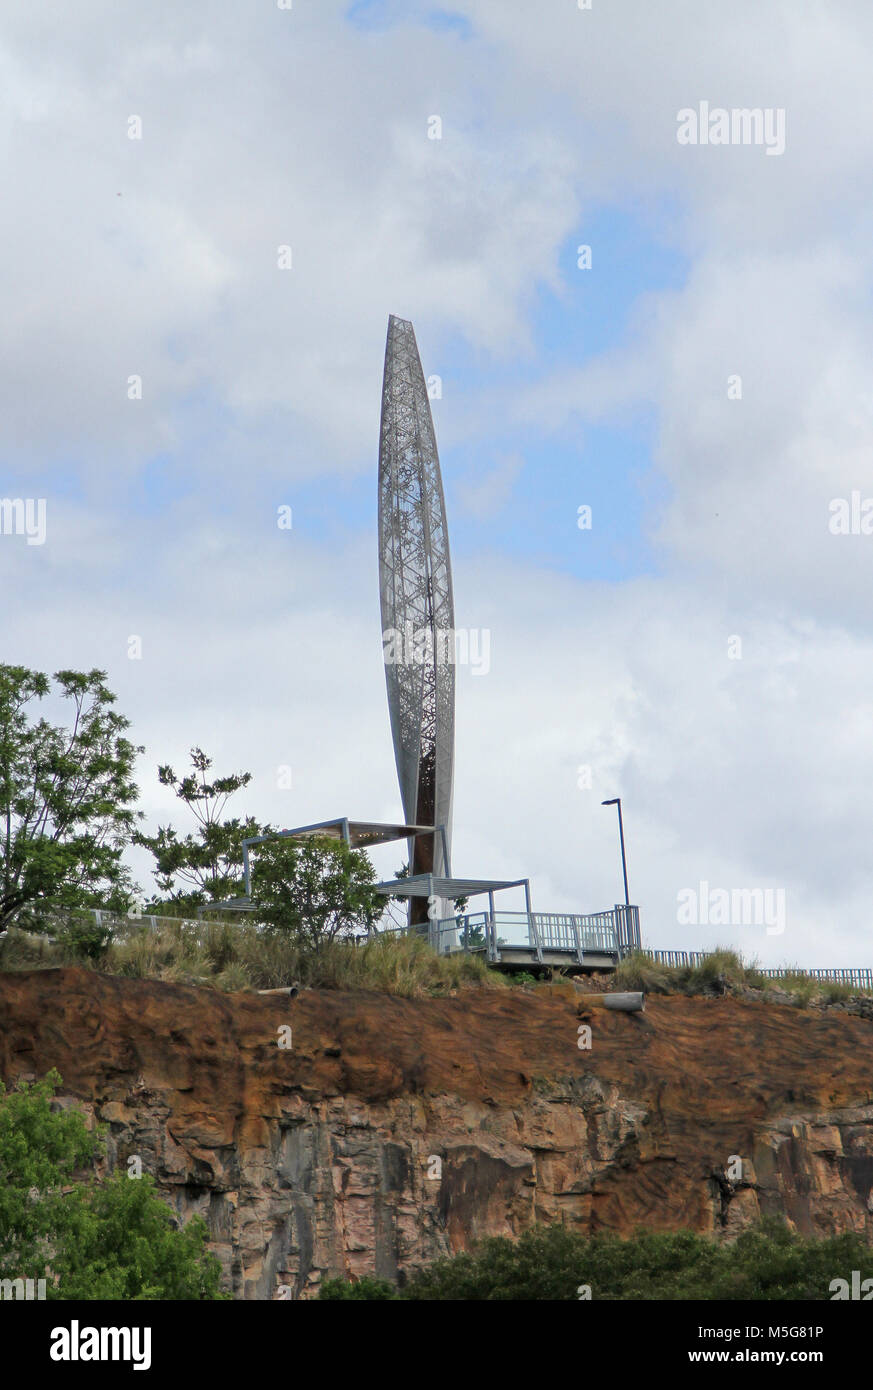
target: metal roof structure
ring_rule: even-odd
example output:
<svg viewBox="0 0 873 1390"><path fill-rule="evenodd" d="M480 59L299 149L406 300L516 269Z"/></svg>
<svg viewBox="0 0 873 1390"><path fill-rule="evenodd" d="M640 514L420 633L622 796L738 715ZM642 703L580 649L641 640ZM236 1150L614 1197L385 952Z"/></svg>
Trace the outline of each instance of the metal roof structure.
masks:
<svg viewBox="0 0 873 1390"><path fill-rule="evenodd" d="M345 842L351 848L366 848L403 839L415 845L423 836L440 844L444 860L448 863L448 854L444 826L386 823L352 820L346 817L247 838L242 843L246 894L243 899L231 900L232 903L245 903L251 896L251 870L249 854L250 847L270 841L286 838L322 838Z"/></svg>
<svg viewBox="0 0 873 1390"><path fill-rule="evenodd" d="M384 367L379 446L379 565L383 652L394 750L404 812L409 823L444 827L444 834L410 840L411 873L448 873L453 781L455 688L454 607L445 504L430 404L412 322L391 315L389 319Z"/></svg>
<svg viewBox="0 0 873 1390"><path fill-rule="evenodd" d="M488 894L515 887L522 887L529 891L529 880L525 879L511 881L444 877L425 874L402 879L386 881L374 886L377 892L397 897L414 898L424 898L435 896L453 900L457 898Z"/></svg>
<svg viewBox="0 0 873 1390"><path fill-rule="evenodd" d="M342 840L352 848L366 847L427 834L433 835L436 828L432 825L416 825L359 821L343 817L273 833L269 836L253 837L247 840L245 844L255 844L276 838L310 838L315 837Z"/></svg>

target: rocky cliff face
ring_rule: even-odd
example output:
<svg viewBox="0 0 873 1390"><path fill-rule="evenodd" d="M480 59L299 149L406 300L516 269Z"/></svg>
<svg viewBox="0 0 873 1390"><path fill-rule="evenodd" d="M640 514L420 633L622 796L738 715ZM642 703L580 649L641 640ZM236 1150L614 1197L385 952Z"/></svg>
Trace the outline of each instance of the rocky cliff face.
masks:
<svg viewBox="0 0 873 1390"><path fill-rule="evenodd" d="M220 993L153 981L122 980L74 968L0 975L0 1074L7 1083L58 1068L64 1080L62 1101L109 1125L108 1162L115 1166L138 1154L182 1220L197 1211L206 1219L229 1286L242 1299L271 1299L284 1284L298 1297L312 1297L327 1274L397 1277L488 1234L517 1234L534 1222L562 1221L586 1232L604 1228L629 1233L637 1224L731 1234L761 1213L783 1213L804 1233L873 1232L873 1021L832 1011L818 1012L734 999L650 998L644 1015L594 1012L590 1052L577 1047L577 1007L573 999L517 990L472 992L447 1000L409 1001L374 993L304 992L298 999Z"/></svg>

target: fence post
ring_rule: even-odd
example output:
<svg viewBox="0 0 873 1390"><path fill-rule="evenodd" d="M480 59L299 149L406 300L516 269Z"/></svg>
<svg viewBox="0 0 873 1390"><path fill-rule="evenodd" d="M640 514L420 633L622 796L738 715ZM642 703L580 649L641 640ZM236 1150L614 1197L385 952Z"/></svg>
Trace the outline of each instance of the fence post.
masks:
<svg viewBox="0 0 873 1390"><path fill-rule="evenodd" d="M489 959L496 963L500 960L497 944L496 929L493 911L490 911L486 916L487 928L486 934L489 945L488 951Z"/></svg>
<svg viewBox="0 0 873 1390"><path fill-rule="evenodd" d="M576 949L578 964L583 965L583 953L580 933L577 920L574 915L571 920L576 942Z"/></svg>
<svg viewBox="0 0 873 1390"><path fill-rule="evenodd" d="M529 934L533 939L533 943L535 947L538 962L542 963L543 959L542 947L534 918L534 914L528 914L529 926Z"/></svg>

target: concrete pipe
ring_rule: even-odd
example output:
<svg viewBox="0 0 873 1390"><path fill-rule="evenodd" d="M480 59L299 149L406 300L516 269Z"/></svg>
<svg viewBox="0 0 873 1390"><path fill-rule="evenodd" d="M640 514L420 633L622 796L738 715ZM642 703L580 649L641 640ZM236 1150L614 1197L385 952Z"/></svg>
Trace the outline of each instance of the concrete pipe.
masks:
<svg viewBox="0 0 873 1390"><path fill-rule="evenodd" d="M632 1013L645 1011L645 992L625 992L623 993L587 993L578 995L578 1004L585 1009L594 1008L603 1008L611 1010Z"/></svg>

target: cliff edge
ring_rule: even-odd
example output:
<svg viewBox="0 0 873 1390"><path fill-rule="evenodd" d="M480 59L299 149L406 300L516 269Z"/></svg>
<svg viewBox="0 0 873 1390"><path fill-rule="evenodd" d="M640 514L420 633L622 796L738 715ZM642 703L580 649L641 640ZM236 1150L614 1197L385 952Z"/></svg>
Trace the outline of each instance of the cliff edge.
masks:
<svg viewBox="0 0 873 1390"><path fill-rule="evenodd" d="M644 1015L595 1011L590 1051L577 1047L577 1005L557 990L468 990L451 999L410 1000L373 992L304 991L296 998L217 991L67 968L0 974L0 1075L7 1085L57 1068L64 1080L60 1100L108 1126L107 1163L115 1167L137 1154L181 1219L200 1212L236 1297L270 1300L282 1284L310 1298L326 1275L399 1277L484 1235L515 1235L534 1222L562 1221L582 1231L686 1228L730 1236L761 1214L782 1214L806 1235L856 1230L873 1239L873 1022L840 1011L816 1011L734 998L649 997Z"/></svg>

